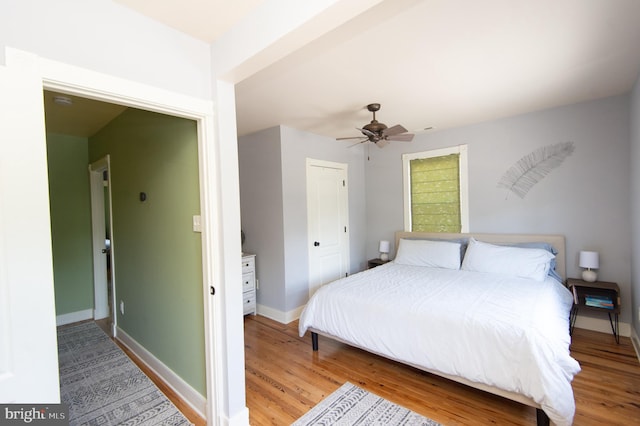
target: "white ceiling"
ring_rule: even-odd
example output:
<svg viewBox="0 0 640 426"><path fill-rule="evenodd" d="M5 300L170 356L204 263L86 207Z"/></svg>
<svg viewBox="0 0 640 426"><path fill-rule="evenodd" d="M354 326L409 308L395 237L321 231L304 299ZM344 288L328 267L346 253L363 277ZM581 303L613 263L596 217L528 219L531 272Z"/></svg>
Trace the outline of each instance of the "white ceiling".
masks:
<svg viewBox="0 0 640 426"><path fill-rule="evenodd" d="M157 1L141 0L114 0L119 3L153 19L209 43L214 41L241 19L261 4L265 0L161 0Z"/></svg>
<svg viewBox="0 0 640 426"><path fill-rule="evenodd" d="M388 125L401 124L413 132L432 126L442 129L628 92L636 80L640 67L640 0L444 0L404 1L391 0L305 49L238 84L236 89L239 134L248 133L277 124L281 124L333 137L357 135L356 126L360 127L370 121L370 113L364 108L367 103L378 102L383 105L376 118ZM376 9L384 9L391 2L409 6L384 19L376 15Z"/></svg>
<svg viewBox="0 0 640 426"><path fill-rule="evenodd" d="M280 124L332 137L358 136L357 129L372 119L365 105L377 101L383 105L376 118L388 125L402 124L412 132L431 126L442 129L628 92L635 82L640 68L640 0L386 0L366 13L236 85L238 134L242 135ZM159 3L140 0L115 0L122 4L202 40L212 42L246 14L261 4L263 0L165 0Z"/></svg>

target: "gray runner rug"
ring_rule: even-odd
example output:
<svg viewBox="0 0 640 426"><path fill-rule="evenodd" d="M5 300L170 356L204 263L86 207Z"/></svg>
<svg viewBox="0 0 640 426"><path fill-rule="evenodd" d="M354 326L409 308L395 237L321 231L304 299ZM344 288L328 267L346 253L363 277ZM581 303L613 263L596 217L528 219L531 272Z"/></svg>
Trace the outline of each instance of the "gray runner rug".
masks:
<svg viewBox="0 0 640 426"><path fill-rule="evenodd" d="M155 385L100 328L93 322L87 322L72 326L58 328L58 347L61 395L62 402L69 405L69 415L70 425L99 425L103 426L128 425L189 425L189 422Z"/></svg>
<svg viewBox="0 0 640 426"><path fill-rule="evenodd" d="M395 404L347 382L341 387L326 398L295 422L292 426L330 425L341 426L366 425L395 426L442 426L436 422Z"/></svg>

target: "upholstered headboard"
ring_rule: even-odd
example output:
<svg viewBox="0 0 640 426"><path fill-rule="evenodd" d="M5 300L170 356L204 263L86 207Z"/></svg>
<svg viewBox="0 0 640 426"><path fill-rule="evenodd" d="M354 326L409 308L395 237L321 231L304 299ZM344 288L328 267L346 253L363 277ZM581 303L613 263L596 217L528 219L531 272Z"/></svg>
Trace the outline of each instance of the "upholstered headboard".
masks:
<svg viewBox="0 0 640 426"><path fill-rule="evenodd" d="M456 239L472 237L479 241L495 244L507 243L544 242L551 245L557 250L555 271L564 279L566 279L566 264L565 239L563 235L527 234L501 234L479 233L431 233L415 232L397 231L395 234L395 249L397 250L400 238L411 239Z"/></svg>

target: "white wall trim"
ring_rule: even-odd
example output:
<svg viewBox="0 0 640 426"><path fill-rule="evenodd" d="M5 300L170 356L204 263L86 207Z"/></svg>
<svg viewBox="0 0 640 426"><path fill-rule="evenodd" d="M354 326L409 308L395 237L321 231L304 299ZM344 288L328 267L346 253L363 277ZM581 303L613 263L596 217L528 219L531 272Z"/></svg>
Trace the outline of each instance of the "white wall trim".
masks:
<svg viewBox="0 0 640 426"><path fill-rule="evenodd" d="M283 324L287 324L298 319L301 315L302 311L306 305L301 306L293 310L286 312L281 311L267 306L258 304L257 307L257 314L258 314Z"/></svg>
<svg viewBox="0 0 640 426"><path fill-rule="evenodd" d="M132 352L170 388L185 402L203 418L205 418L206 408L206 398L197 391L134 339L121 329L116 327L116 334L115 338Z"/></svg>
<svg viewBox="0 0 640 426"><path fill-rule="evenodd" d="M225 418L221 418L222 421L225 422L226 426L245 426L249 424L248 422L249 416L249 411L247 407L243 408L245 409L239 411L236 415L231 418L227 419Z"/></svg>
<svg viewBox="0 0 640 426"><path fill-rule="evenodd" d="M87 309L84 310L62 314L56 316L56 326L65 325L86 320L93 319L94 309Z"/></svg>

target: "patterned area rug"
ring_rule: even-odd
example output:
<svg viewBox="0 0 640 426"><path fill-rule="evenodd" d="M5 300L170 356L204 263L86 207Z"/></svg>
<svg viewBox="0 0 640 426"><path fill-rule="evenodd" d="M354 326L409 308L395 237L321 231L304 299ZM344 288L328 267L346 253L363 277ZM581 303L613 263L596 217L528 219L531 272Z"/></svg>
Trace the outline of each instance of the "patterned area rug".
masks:
<svg viewBox="0 0 640 426"><path fill-rule="evenodd" d="M98 326L93 321L58 329L58 347L62 402L69 405L70 425L177 425L189 425L189 422L155 385Z"/></svg>
<svg viewBox="0 0 640 426"><path fill-rule="evenodd" d="M295 422L292 426L330 425L341 426L365 425L406 426L441 426L436 422L395 404L347 382Z"/></svg>

